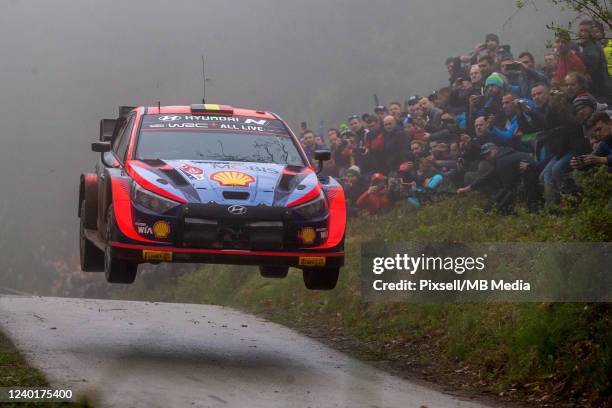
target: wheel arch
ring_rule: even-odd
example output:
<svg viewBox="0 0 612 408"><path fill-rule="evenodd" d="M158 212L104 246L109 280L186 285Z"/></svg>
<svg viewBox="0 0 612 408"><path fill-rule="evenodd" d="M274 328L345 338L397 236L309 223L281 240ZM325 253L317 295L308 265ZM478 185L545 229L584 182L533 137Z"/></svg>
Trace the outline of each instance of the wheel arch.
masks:
<svg viewBox="0 0 612 408"><path fill-rule="evenodd" d="M78 209L78 216L80 217L82 204L87 206L85 209L85 227L89 229L96 229L98 192L98 184L97 175L92 173L83 173L80 178Z"/></svg>

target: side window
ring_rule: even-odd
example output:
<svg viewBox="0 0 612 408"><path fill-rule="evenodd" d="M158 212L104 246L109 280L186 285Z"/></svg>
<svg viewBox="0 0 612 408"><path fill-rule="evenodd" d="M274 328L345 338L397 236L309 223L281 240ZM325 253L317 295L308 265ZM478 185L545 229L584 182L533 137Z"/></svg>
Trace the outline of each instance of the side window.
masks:
<svg viewBox="0 0 612 408"><path fill-rule="evenodd" d="M113 140L112 145L112 151L116 153L117 153L119 144L120 144L124 134L125 129L128 124L129 120L126 120L121 127L117 133L117 137Z"/></svg>
<svg viewBox="0 0 612 408"><path fill-rule="evenodd" d="M126 156L129 145L131 133L135 119L134 115L130 116L118 137L116 147L114 149L118 158L121 162L125 161Z"/></svg>

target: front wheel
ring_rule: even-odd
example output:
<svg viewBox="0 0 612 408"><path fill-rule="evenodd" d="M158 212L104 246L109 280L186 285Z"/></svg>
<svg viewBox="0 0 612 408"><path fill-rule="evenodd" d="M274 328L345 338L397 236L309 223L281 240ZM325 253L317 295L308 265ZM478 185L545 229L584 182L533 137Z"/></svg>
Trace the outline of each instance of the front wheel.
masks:
<svg viewBox="0 0 612 408"><path fill-rule="evenodd" d="M310 290L331 290L335 288L338 280L340 267L336 267L334 268L303 268L303 278L306 288Z"/></svg>

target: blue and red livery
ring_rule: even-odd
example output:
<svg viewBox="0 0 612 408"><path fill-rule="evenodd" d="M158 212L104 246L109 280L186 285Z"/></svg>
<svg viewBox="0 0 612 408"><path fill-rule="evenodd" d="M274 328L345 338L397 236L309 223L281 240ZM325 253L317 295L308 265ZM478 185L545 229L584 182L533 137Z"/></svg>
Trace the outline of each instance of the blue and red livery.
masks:
<svg viewBox="0 0 612 408"><path fill-rule="evenodd" d="M118 119L102 119L100 129L100 141L92 144L92 149L101 154L94 173L81 174L79 191L80 249L82 271L104 271L109 283L133 283L139 263L188 262L247 265L258 265L264 277L286 277L289 267L302 268L305 285L310 289L334 289L344 259L344 241L346 214L343 188L335 179L319 176L286 123L273 113L215 105L121 107ZM317 152L317 160L329 160L329 152Z"/></svg>

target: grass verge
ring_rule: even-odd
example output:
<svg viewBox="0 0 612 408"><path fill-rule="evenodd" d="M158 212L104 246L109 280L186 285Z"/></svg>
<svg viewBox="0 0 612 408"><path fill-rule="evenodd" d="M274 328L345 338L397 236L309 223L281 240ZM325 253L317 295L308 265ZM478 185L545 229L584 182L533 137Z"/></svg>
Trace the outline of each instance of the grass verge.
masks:
<svg viewBox="0 0 612 408"><path fill-rule="evenodd" d="M39 387L37 388L50 387L42 372L28 364L8 337L0 332L0 387ZM85 398L76 403L60 403L38 402L0 403L4 407L26 408L51 407L73 407L90 408L94 406Z"/></svg>

